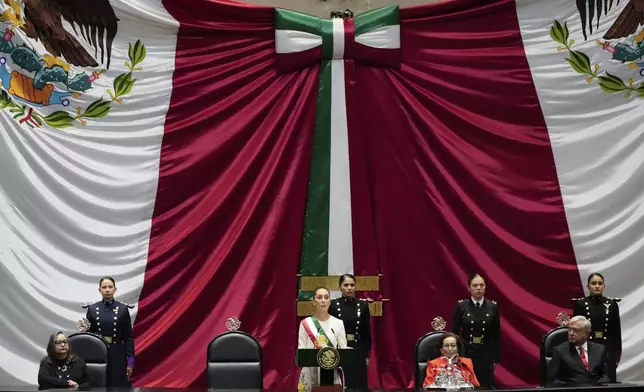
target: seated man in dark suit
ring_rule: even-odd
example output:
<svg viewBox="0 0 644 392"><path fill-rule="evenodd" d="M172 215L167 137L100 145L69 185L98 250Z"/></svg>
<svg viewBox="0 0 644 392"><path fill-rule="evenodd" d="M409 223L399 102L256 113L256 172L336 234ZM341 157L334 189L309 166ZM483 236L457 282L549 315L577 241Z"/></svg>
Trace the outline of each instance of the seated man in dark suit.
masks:
<svg viewBox="0 0 644 392"><path fill-rule="evenodd" d="M591 328L591 322L583 316L574 316L568 325L568 341L557 346L553 350L553 354L548 371L552 385L576 386L594 384L609 384L608 365L608 353L603 345L587 341Z"/></svg>

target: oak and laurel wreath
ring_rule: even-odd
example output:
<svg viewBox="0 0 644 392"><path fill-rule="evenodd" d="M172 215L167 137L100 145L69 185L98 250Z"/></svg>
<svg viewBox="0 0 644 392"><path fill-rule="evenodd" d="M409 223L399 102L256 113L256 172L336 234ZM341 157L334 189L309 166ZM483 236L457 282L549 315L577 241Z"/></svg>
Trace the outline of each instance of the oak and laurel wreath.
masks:
<svg viewBox="0 0 644 392"><path fill-rule="evenodd" d="M574 71L583 75L587 75L586 82L590 83L592 80L597 79L602 90L608 93L615 93L624 92L626 97L630 97L630 93L636 93L640 98L644 96L644 82L639 82L639 87L633 87L637 83L630 79L625 83L621 78L606 71L604 75L600 75L600 66L597 64L592 65L589 57L581 51L572 50L571 47L574 43L574 40L568 41L569 35L569 31L566 22L562 25L559 21L555 20L549 31L551 38L562 46L557 47L558 51L566 51L571 55L565 59Z"/></svg>
<svg viewBox="0 0 644 392"><path fill-rule="evenodd" d="M141 71L144 69L139 66L145 59L147 52L143 43L139 39L133 46L130 42L128 53L129 61L124 64L128 68L129 72L121 74L114 79L113 84L114 93L109 89L105 92L109 95L109 99L102 97L93 102L85 109L78 107L75 114L71 114L66 111L56 111L46 116L43 116L35 111L31 114L33 119L41 126L45 123L54 128L65 128L73 126L74 121L78 121L83 125L87 124L86 119L96 119L105 117L109 112L112 107L112 103L124 104L122 98L130 92L137 80L132 78L134 71ZM10 112L14 114L14 119L23 116L28 109L27 105L21 105L12 100L9 94L4 89L0 93L0 109L9 108Z"/></svg>

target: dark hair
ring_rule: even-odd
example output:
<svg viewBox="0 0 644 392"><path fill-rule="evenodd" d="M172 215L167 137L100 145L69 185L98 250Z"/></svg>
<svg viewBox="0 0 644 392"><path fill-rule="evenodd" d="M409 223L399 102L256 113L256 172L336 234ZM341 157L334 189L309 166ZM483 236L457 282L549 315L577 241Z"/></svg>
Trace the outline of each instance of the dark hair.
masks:
<svg viewBox="0 0 644 392"><path fill-rule="evenodd" d="M315 295L317 292L317 291L322 289L326 290L329 295L330 295L330 293L329 289L323 286L318 286L318 288L317 286L313 292L314 293L314 297Z"/></svg>
<svg viewBox="0 0 644 392"><path fill-rule="evenodd" d="M62 331L58 331L53 334L50 337L46 348L47 356L45 359L53 363L56 358L56 350L55 341L57 336L61 334L65 335ZM69 361L74 359L75 357L72 351L71 345L69 343L67 356L65 359Z"/></svg>
<svg viewBox="0 0 644 392"><path fill-rule="evenodd" d="M445 340L448 338L454 338L456 341L458 354L461 355L460 350L461 352L461 340L460 336L456 335L455 333L449 332L445 332L441 338L436 349L439 354L441 353L441 349L443 345Z"/></svg>
<svg viewBox="0 0 644 392"><path fill-rule="evenodd" d="M484 280L484 284L485 282L485 278L480 274L476 272L471 275L470 276L468 282L468 286L470 286L473 279L479 277Z"/></svg>
<svg viewBox="0 0 644 392"><path fill-rule="evenodd" d="M112 282L114 286L116 286L115 281L112 277L108 276L106 276L102 278L101 279L99 282L99 287L101 286L103 281L106 280L108 280Z"/></svg>
<svg viewBox="0 0 644 392"><path fill-rule="evenodd" d="M355 284L357 281L354 275L350 274L344 274L340 276L339 281L339 285L342 285L347 278L349 278L353 280Z"/></svg>
<svg viewBox="0 0 644 392"><path fill-rule="evenodd" d="M591 284L590 283L593 277L597 277L601 278L603 282L605 281L604 276L600 273L596 272L591 274L590 274L587 281L587 284Z"/></svg>

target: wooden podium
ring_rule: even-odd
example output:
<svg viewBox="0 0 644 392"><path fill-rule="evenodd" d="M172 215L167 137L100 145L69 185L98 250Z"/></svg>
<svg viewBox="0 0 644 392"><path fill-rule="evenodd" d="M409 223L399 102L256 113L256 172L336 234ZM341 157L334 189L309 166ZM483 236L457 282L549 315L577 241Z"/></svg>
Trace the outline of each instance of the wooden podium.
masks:
<svg viewBox="0 0 644 392"><path fill-rule="evenodd" d="M364 355L360 350L348 349L336 349L328 347L321 349L298 349L296 356L296 365L299 367L320 367L320 386L312 386L312 392L334 392L343 391L343 386L338 384L334 384L334 372L335 368L345 365L352 365L365 360Z"/></svg>

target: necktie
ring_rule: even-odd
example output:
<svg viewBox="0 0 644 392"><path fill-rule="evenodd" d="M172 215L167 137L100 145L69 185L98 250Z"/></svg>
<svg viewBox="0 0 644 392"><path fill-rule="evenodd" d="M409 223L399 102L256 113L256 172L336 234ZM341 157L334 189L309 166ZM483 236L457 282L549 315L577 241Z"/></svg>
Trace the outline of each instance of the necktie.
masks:
<svg viewBox="0 0 644 392"><path fill-rule="evenodd" d="M481 303L479 302L477 302L476 305L479 309L481 307Z"/></svg>
<svg viewBox="0 0 644 392"><path fill-rule="evenodd" d="M587 371L589 371L590 370L583 347L581 347L579 348L580 358Z"/></svg>

